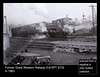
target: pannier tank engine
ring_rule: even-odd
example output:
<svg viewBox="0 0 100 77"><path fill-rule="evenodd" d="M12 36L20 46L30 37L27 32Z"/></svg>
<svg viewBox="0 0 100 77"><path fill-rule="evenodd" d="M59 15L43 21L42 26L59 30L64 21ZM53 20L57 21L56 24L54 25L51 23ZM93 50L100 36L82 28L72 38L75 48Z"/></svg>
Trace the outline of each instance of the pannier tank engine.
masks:
<svg viewBox="0 0 100 77"><path fill-rule="evenodd" d="M61 18L63 19L59 19L52 21L52 23L47 24L47 31L48 31L46 35L48 38L66 38L69 34L70 36L72 32L73 34L73 27L69 25L72 23L72 19L70 18Z"/></svg>

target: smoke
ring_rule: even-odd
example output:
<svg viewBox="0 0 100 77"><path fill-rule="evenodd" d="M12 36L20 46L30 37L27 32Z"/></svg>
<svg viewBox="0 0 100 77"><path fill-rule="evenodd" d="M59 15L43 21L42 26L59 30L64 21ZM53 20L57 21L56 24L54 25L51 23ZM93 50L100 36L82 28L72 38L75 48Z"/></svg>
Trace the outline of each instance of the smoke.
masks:
<svg viewBox="0 0 100 77"><path fill-rule="evenodd" d="M8 24L12 24L16 25L21 24L22 25L36 23L44 21L48 21L48 11L46 7L46 4L44 3L4 3L3 6L4 6L3 9L4 12L3 13L6 17L7 15L7 20Z"/></svg>
<svg viewBox="0 0 100 77"><path fill-rule="evenodd" d="M33 3L35 4L31 4L29 7L29 9L34 11L35 14L43 17L47 19L48 17L48 12L46 8L45 3Z"/></svg>
<svg viewBox="0 0 100 77"><path fill-rule="evenodd" d="M87 23L87 27L82 25L77 26L73 27L73 26L64 25L63 31L67 32L69 35L73 33L73 31L74 27L76 31L82 29L85 31L85 30L88 31L92 28L92 26L90 22L88 25Z"/></svg>
<svg viewBox="0 0 100 77"><path fill-rule="evenodd" d="M64 25L63 31L67 32L70 36L71 33L73 33L73 27L72 26Z"/></svg>
<svg viewBox="0 0 100 77"><path fill-rule="evenodd" d="M91 23L87 23L89 24L86 24L86 26L82 25L78 26L75 26L75 30L84 29L82 28L87 29L91 29L92 28L92 24Z"/></svg>
<svg viewBox="0 0 100 77"><path fill-rule="evenodd" d="M46 4L44 3L19 3L19 6L23 8L24 9L25 9L29 10L34 11L35 15L38 15L43 17L46 18L48 17L48 12L46 8Z"/></svg>
<svg viewBox="0 0 100 77"><path fill-rule="evenodd" d="M39 23L41 31L42 32L47 32L47 29L46 24L41 22L42 23Z"/></svg>

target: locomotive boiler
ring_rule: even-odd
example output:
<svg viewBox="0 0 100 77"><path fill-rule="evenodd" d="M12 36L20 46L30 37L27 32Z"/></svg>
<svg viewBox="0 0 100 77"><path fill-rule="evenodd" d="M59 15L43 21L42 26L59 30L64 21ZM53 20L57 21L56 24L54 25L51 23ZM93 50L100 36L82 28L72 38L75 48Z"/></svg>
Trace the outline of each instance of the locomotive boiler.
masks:
<svg viewBox="0 0 100 77"><path fill-rule="evenodd" d="M71 35L72 32L73 34L73 28L74 27L70 26L72 22L72 19L70 18L61 18L63 19L58 19L51 22L53 23L48 23L47 26L47 30L48 32L46 34L47 37L50 38L66 38L70 35Z"/></svg>

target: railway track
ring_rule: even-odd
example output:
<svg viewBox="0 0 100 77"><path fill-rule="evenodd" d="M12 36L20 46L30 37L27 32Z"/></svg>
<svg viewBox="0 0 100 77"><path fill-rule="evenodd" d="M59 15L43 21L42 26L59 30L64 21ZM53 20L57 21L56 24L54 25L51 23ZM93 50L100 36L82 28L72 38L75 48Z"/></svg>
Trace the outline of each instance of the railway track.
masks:
<svg viewBox="0 0 100 77"><path fill-rule="evenodd" d="M36 40L31 43L27 48L38 48L49 49L54 50L54 52L60 51L71 52L95 52L96 54L97 50L97 38L95 37L88 36L86 37L79 36L81 37L77 36L79 37L72 37L71 35L70 39L68 39L61 41L50 41L46 40L48 41L45 41L41 40L43 41L40 40L36 41Z"/></svg>
<svg viewBox="0 0 100 77"><path fill-rule="evenodd" d="M59 41L53 41L43 40L45 41L41 40L32 40L34 41L30 43L26 48L35 48L40 49L38 48L43 49L48 49L52 51L53 52L63 52L78 53L76 52L81 53L97 53L97 42L96 38L88 37L83 37L85 38L81 37L76 38L78 37L70 37L72 38L62 41L57 40ZM17 55L8 65L43 65L47 64L45 65L50 65L50 56L41 56L34 53L21 53ZM88 38L89 40L88 42L84 40L87 40ZM35 59L35 58L37 58L36 62ZM45 60L45 64L44 62ZM35 55L32 55L33 54Z"/></svg>

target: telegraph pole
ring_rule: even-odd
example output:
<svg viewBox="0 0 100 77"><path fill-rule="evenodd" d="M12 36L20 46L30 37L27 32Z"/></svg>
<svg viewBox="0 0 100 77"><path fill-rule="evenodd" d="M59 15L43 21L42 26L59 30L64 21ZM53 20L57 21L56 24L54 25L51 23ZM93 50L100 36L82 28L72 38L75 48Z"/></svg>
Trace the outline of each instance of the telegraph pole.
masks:
<svg viewBox="0 0 100 77"><path fill-rule="evenodd" d="M93 5L88 6L92 8L92 19L93 29L93 33L95 36L94 24L94 7L97 7Z"/></svg>

